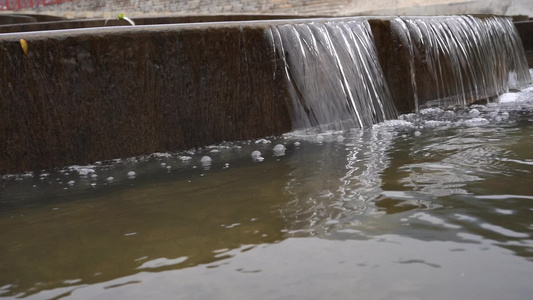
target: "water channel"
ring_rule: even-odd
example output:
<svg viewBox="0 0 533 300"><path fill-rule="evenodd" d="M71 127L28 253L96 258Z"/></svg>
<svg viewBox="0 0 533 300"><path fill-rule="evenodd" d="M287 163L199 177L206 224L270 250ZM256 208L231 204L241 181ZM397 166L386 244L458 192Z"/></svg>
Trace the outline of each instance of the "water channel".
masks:
<svg viewBox="0 0 533 300"><path fill-rule="evenodd" d="M367 128L320 132L310 129L258 140L233 142L177 153L161 153L140 157L2 177L0 192L0 297L8 299L425 299L530 299L532 291L533 259L533 86L518 92L503 94L499 103L451 109L430 108Z"/></svg>

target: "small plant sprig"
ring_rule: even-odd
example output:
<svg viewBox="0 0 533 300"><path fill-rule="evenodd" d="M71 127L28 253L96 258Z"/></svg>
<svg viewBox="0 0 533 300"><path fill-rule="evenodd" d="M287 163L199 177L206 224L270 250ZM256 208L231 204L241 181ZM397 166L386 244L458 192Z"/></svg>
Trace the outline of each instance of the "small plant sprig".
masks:
<svg viewBox="0 0 533 300"><path fill-rule="evenodd" d="M117 20L126 20L128 22L133 26L135 26L135 25L134 21L129 18L122 13L117 16Z"/></svg>
<svg viewBox="0 0 533 300"><path fill-rule="evenodd" d="M135 25L134 21L129 18L122 13L121 12L118 16L117 14L116 20L124 20L131 24L132 26L136 26ZM108 17L105 21L104 26L106 26L108 21L111 19L109 18Z"/></svg>

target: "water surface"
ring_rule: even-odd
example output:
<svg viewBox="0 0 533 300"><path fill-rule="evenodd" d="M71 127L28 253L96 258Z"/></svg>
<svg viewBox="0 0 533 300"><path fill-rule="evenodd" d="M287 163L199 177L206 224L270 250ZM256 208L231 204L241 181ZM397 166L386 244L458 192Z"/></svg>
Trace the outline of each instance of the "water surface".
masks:
<svg viewBox="0 0 533 300"><path fill-rule="evenodd" d="M261 140L222 144L181 153L155 154L151 156L96 163L90 166L6 176L0 182L0 297L34 299L459 299L531 299L533 272L533 88L501 96L502 103L452 110L428 109L366 129L317 133L311 130Z"/></svg>

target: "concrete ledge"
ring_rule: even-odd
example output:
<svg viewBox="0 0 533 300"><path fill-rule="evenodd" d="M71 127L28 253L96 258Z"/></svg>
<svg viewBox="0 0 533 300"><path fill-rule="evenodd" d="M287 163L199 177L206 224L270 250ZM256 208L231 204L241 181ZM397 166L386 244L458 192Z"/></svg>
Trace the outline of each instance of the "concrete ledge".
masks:
<svg viewBox="0 0 533 300"><path fill-rule="evenodd" d="M296 19L307 18L307 16L278 15L200 15L196 16L175 16L153 17L146 17L132 18L136 25L152 25L167 24L190 23L221 22L247 21L268 20ZM131 26L126 20L118 20L114 17L109 19L85 19L52 21L33 23L0 25L0 33L25 32L34 31L57 30L74 29L100 27L119 26Z"/></svg>
<svg viewBox="0 0 533 300"><path fill-rule="evenodd" d="M43 169L158 152L182 150L230 140L241 140L280 134L292 130L291 101L282 58L265 37L265 29L274 25L325 21L318 19L305 20L271 20L244 22L204 23L140 26L105 27L70 30L0 34L0 62L3 66L0 78L0 174ZM391 28L391 18L376 18L370 21L380 63L397 109L401 112L416 111L409 52ZM419 106L444 96L452 98L472 87L472 82L462 82L460 92L448 59L443 62L438 85L429 69L424 48L415 42L412 47L417 49L413 61ZM23 39L29 44L29 52L25 56L19 40ZM497 69L492 75L507 79L507 73ZM464 103L468 104L481 99L468 97ZM444 91L436 88L439 84L447 86ZM496 92L489 95L474 94L483 97L495 96ZM445 56L445 51L439 51L438 57Z"/></svg>
<svg viewBox="0 0 533 300"><path fill-rule="evenodd" d="M227 140L242 140L282 133L292 130L288 106L290 101L279 64L275 64L276 58L264 38L264 25L220 24L216 26L206 24L193 26L182 25L88 29L63 32L53 32L0 35L0 58L3 68L0 78L0 173L9 173L50 168L73 164L85 164L100 160L203 146ZM18 41L22 37L29 43L29 53L25 56Z"/></svg>

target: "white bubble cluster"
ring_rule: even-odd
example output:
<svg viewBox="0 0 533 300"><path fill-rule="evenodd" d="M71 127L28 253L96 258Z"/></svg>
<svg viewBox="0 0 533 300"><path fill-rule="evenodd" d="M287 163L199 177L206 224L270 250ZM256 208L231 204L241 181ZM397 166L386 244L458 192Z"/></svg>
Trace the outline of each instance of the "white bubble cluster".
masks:
<svg viewBox="0 0 533 300"><path fill-rule="evenodd" d="M273 148L274 156L284 156L285 154L286 149L284 145L280 144L278 144Z"/></svg>
<svg viewBox="0 0 533 300"><path fill-rule="evenodd" d="M256 162L261 162L265 159L262 156L261 152L256 150L257 151L253 151L251 155L253 161Z"/></svg>
<svg viewBox="0 0 533 300"><path fill-rule="evenodd" d="M203 156L201 159L201 164L204 169L207 170L209 169L212 163L212 161L211 157L207 156Z"/></svg>

